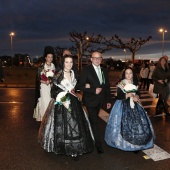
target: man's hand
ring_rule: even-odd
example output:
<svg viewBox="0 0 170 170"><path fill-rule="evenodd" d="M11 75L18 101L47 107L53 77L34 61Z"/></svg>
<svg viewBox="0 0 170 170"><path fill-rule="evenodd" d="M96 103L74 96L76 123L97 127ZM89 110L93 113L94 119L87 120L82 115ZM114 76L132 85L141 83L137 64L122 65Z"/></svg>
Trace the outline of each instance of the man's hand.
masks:
<svg viewBox="0 0 170 170"><path fill-rule="evenodd" d="M102 90L102 88L96 88L96 94L99 94Z"/></svg>
<svg viewBox="0 0 170 170"><path fill-rule="evenodd" d="M90 88L90 84L85 84L85 88Z"/></svg>
<svg viewBox="0 0 170 170"><path fill-rule="evenodd" d="M110 109L111 107L111 103L107 103L107 109Z"/></svg>

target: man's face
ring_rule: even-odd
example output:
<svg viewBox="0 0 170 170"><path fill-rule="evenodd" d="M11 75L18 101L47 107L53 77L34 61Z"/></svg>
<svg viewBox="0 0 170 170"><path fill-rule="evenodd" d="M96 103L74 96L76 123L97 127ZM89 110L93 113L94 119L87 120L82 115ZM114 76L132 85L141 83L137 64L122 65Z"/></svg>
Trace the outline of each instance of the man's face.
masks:
<svg viewBox="0 0 170 170"><path fill-rule="evenodd" d="M95 52L92 54L91 61L95 66L99 66L101 64L102 58L101 54L99 52Z"/></svg>

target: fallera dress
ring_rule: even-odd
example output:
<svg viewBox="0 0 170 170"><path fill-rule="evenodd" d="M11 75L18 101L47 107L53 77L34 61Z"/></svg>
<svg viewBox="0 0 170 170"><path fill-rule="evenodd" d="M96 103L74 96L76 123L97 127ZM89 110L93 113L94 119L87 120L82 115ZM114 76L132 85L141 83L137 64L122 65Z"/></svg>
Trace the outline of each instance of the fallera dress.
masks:
<svg viewBox="0 0 170 170"><path fill-rule="evenodd" d="M78 97L75 94L73 90L77 82L75 78L73 70L71 72L71 82L66 79L62 71L59 72L54 81L52 89L52 99L44 116L40 127L38 136L38 140L43 149L49 152L53 152L56 154L61 154L73 156L76 156L92 152L94 148L94 139L89 121L87 116ZM58 98L67 103L66 105L63 105ZM60 95L64 93L64 96Z"/></svg>
<svg viewBox="0 0 170 170"><path fill-rule="evenodd" d="M126 80L122 80L118 85L117 90L117 99L111 111L107 124L105 132L105 140L108 145L112 147L120 149L126 151L136 151L148 149L153 147L155 139L153 127L147 114L143 107L138 103L133 101L132 98L125 98L125 94L128 92L132 92L136 93L137 88L136 86L136 90L132 89L129 89L129 91L125 90L125 86L128 84ZM134 84L133 87L135 86Z"/></svg>
<svg viewBox="0 0 170 170"><path fill-rule="evenodd" d="M38 121L42 121L42 119L46 110L51 99L51 87L50 83L49 85L41 83L40 84L40 98L39 96L38 101L35 109L34 110L33 118L37 119L35 120ZM50 75L54 74L55 70L55 67L53 63L51 63L51 66L49 66L45 63L43 68L41 70L39 74L40 74L39 76L39 80L44 80L45 82L48 78L48 75Z"/></svg>

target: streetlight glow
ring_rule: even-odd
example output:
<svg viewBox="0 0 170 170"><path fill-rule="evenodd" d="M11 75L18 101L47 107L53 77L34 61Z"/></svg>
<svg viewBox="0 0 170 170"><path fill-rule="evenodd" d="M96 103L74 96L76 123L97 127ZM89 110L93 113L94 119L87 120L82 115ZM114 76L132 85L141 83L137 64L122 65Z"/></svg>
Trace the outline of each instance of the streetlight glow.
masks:
<svg viewBox="0 0 170 170"><path fill-rule="evenodd" d="M11 56L12 66L13 64L13 38L15 35L15 33L13 32L10 33L11 41Z"/></svg>
<svg viewBox="0 0 170 170"><path fill-rule="evenodd" d="M160 28L159 31L160 32L162 33L162 57L164 54L164 34L168 31L162 28Z"/></svg>
<svg viewBox="0 0 170 170"><path fill-rule="evenodd" d="M125 54L125 62L126 60L126 49L123 50Z"/></svg>
<svg viewBox="0 0 170 170"><path fill-rule="evenodd" d="M16 33L12 32L11 31L10 36L14 36L15 34Z"/></svg>

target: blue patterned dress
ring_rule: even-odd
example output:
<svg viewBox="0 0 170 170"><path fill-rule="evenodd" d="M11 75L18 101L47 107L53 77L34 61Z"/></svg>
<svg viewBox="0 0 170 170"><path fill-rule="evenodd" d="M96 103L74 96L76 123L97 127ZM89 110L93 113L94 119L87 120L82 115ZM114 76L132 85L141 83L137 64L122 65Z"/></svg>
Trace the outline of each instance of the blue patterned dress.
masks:
<svg viewBox="0 0 170 170"><path fill-rule="evenodd" d="M130 104L130 98L125 99L125 93L122 88L118 85L117 92L117 99L111 111L107 124L105 134L105 140L108 145L125 151L135 151L148 149L153 147L155 138L154 133L153 127L147 114L143 107L138 103L134 101L134 107L132 108Z"/></svg>

